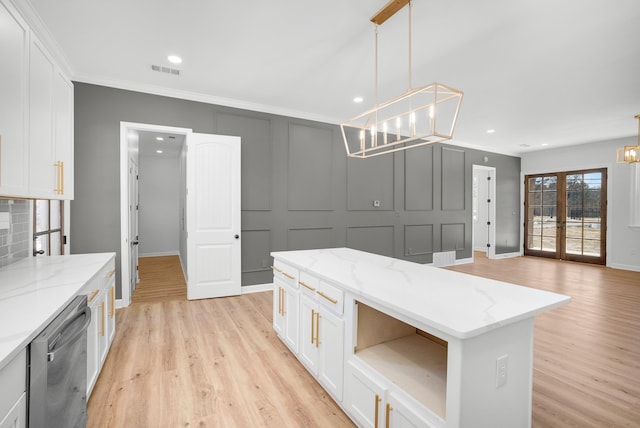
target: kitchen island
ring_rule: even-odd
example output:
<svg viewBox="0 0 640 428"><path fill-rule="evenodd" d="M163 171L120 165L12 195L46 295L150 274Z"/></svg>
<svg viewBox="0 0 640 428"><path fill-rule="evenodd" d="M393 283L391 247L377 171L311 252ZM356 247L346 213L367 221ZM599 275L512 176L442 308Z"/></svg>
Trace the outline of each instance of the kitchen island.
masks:
<svg viewBox="0 0 640 428"><path fill-rule="evenodd" d="M274 327L284 342L359 426L474 427L529 427L531 423L531 399L533 352L533 316L568 303L571 297L345 248L274 252Z"/></svg>

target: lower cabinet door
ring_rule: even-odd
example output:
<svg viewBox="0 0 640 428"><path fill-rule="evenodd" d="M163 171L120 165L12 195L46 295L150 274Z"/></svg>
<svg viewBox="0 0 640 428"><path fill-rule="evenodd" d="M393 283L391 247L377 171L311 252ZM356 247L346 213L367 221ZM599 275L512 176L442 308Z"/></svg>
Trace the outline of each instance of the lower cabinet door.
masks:
<svg viewBox="0 0 640 428"><path fill-rule="evenodd" d="M284 289L284 299L285 303L284 308L285 313L284 318L285 325L284 332L284 336L285 342L296 355L298 354L298 344L299 340L298 336L299 328L299 291L287 286Z"/></svg>
<svg viewBox="0 0 640 428"><path fill-rule="evenodd" d="M319 351L319 366L318 378L323 385L338 401L342 401L343 395L344 371L344 321L326 310L321 309L317 319L317 329L316 336L319 343L318 349Z"/></svg>
<svg viewBox="0 0 640 428"><path fill-rule="evenodd" d="M2 417L4 415L0 415L0 428L26 428L26 393L25 391L16 402L8 413Z"/></svg>
<svg viewBox="0 0 640 428"><path fill-rule="evenodd" d="M300 342L299 347L300 351L299 356L300 361L304 364L311 373L318 376L318 346L316 338L317 304L303 293L300 298Z"/></svg>
<svg viewBox="0 0 640 428"><path fill-rule="evenodd" d="M274 301L273 310L273 326L276 333L281 337L283 337L284 331L284 318L283 313L284 299L283 301L284 293L284 286L278 283L274 277L274 293L273 297Z"/></svg>
<svg viewBox="0 0 640 428"><path fill-rule="evenodd" d="M377 383L349 362L346 366L345 381L345 389L344 406L347 412L356 422L358 426L365 428L378 428L383 426L384 418L384 401L385 390L383 386Z"/></svg>

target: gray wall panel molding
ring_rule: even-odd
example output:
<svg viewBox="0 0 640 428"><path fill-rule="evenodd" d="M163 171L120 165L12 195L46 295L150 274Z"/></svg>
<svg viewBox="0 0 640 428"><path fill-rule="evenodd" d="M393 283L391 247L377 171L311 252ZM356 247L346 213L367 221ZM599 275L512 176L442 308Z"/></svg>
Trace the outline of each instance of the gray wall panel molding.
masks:
<svg viewBox="0 0 640 428"><path fill-rule="evenodd" d="M465 161L465 151L442 146L441 169L441 174L442 178L441 185L442 211L463 211L467 205L465 205L465 192L467 177Z"/></svg>
<svg viewBox="0 0 640 428"><path fill-rule="evenodd" d="M289 228L287 232L287 248L290 250L301 250L323 248L329 248L334 247L333 231L333 227L309 227L307 228Z"/></svg>
<svg viewBox="0 0 640 428"><path fill-rule="evenodd" d="M394 257L394 225L386 225L384 226L352 226L347 228L347 247L391 257Z"/></svg>
<svg viewBox="0 0 640 428"><path fill-rule="evenodd" d="M433 232L433 224L417 224L413 225L404 225L404 256L409 257L425 255L429 255L433 253L433 239L434 241Z"/></svg>
<svg viewBox="0 0 640 428"><path fill-rule="evenodd" d="M217 113L215 118L217 133L225 135L241 136L241 184L242 188L241 207L243 211L271 211L273 181L272 142L271 119L259 116L224 113Z"/></svg>
<svg viewBox="0 0 640 428"><path fill-rule="evenodd" d="M288 144L288 209L295 211L333 211L333 169L334 129L323 126L289 122Z"/></svg>
<svg viewBox="0 0 640 428"><path fill-rule="evenodd" d="M242 247L242 273L258 272L271 270L271 258L270 254L271 248L271 229L244 229L241 231Z"/></svg>
<svg viewBox="0 0 640 428"><path fill-rule="evenodd" d="M405 152L404 161L405 159L404 190L405 199L404 206L406 211L433 211L434 207L433 201L434 191L434 145L427 145Z"/></svg>
<svg viewBox="0 0 640 428"><path fill-rule="evenodd" d="M465 223L443 223L441 226L441 251L462 251L469 247L469 245L465 245L466 240L465 233Z"/></svg>
<svg viewBox="0 0 640 428"><path fill-rule="evenodd" d="M393 211L395 206L394 192L395 174L395 155L385 155L366 159L347 158L347 209L350 211ZM374 201L380 201L379 207L374 205Z"/></svg>

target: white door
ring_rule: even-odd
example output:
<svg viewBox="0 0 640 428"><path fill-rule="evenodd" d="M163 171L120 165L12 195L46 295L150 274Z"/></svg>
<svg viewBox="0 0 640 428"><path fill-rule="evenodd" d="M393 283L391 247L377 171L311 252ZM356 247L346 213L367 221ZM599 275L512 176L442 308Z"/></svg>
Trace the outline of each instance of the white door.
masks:
<svg viewBox="0 0 640 428"><path fill-rule="evenodd" d="M198 299L237 295L241 292L240 201L240 137L189 133L186 139L187 153L187 299Z"/></svg>
<svg viewBox="0 0 640 428"><path fill-rule="evenodd" d="M129 159L129 199L129 233L130 253L130 290L132 295L139 280L138 271L138 245L139 241L138 232L139 196L138 195L138 167L136 163L133 159Z"/></svg>

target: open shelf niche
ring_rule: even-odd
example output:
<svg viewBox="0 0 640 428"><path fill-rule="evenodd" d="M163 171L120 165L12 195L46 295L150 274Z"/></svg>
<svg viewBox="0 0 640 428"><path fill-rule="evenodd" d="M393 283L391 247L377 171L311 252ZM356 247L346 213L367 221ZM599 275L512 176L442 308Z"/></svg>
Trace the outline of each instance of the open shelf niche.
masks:
<svg viewBox="0 0 640 428"><path fill-rule="evenodd" d="M357 341L354 352L357 356L390 381L398 386L443 419L445 418L446 406L447 358L448 343L443 340L360 302L356 302L358 307L357 314Z"/></svg>

